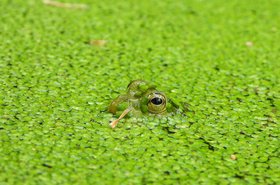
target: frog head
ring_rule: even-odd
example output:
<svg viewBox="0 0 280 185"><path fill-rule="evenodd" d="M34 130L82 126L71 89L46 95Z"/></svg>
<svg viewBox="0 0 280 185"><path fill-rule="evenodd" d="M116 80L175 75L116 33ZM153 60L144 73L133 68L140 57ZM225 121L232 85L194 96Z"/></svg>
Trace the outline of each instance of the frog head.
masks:
<svg viewBox="0 0 280 185"><path fill-rule="evenodd" d="M119 118L111 123L112 129L116 126L119 120L123 118L126 114L130 113L130 115L135 116L139 116L145 114L162 115L174 112L178 109L178 106L162 92L157 90L155 86L148 83L148 82L141 80L135 80L131 82L127 85L127 90L126 94L119 95L117 98L112 101L110 105L108 110L112 113L119 116Z"/></svg>

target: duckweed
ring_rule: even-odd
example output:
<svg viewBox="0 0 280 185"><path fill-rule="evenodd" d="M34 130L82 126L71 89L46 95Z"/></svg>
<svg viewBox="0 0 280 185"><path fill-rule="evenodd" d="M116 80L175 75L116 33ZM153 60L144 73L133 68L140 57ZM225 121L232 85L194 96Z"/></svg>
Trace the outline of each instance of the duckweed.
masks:
<svg viewBox="0 0 280 185"><path fill-rule="evenodd" d="M280 94L280 66L279 1L275 0L263 1L259 0L229 1L225 2L220 0L206 1L190 0L168 1L111 1L71 0L62 2L87 4L88 9L71 9L47 6L40 1L2 0L0 8L1 27L0 38L0 184L207 184L277 184L280 180L279 122ZM185 116L181 114L171 115L167 117L148 116L124 118L115 129L110 128L109 121L116 118L107 112L108 105L117 96L126 89L127 84L133 79L143 79L156 85L186 111ZM89 44L93 40L105 40L106 44L101 46Z"/></svg>

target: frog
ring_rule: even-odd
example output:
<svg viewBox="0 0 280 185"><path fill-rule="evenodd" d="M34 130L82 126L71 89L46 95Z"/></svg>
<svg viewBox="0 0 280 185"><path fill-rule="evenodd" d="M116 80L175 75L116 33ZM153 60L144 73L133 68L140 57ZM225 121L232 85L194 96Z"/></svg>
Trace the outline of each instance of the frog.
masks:
<svg viewBox="0 0 280 185"><path fill-rule="evenodd" d="M113 114L119 116L118 118L110 123L111 127L115 128L119 121L129 113L130 116L134 116L138 117L144 115L155 115L162 116L175 113L179 111L179 106L162 92L157 90L156 86L153 85L144 80L138 80L134 80L129 83L127 87L126 93L120 95L113 100L110 104L107 111Z"/></svg>

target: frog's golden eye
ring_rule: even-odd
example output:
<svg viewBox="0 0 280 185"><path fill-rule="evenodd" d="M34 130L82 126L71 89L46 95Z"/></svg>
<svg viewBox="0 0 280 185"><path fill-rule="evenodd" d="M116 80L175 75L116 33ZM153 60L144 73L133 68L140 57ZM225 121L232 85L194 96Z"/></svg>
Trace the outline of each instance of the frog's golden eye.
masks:
<svg viewBox="0 0 280 185"><path fill-rule="evenodd" d="M157 92L150 94L148 97L149 101L148 102L148 110L149 112L154 114L158 114L162 113L166 111L166 98L164 94L162 93Z"/></svg>

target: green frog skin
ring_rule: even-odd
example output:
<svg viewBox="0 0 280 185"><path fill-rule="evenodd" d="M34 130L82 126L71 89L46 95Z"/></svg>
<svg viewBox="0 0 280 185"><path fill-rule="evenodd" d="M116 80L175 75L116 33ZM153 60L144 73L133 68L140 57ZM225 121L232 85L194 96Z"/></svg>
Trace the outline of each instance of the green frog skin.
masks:
<svg viewBox="0 0 280 185"><path fill-rule="evenodd" d="M117 124L119 120L123 118L126 114L130 113L130 115L135 116L140 116L144 114L151 114L164 115L176 111L178 107L171 99L167 98L164 93L157 90L156 87L143 80L134 80L129 83L126 94L120 95L112 101L108 109L109 112L116 115L119 115L119 118L111 123L111 127L114 128Z"/></svg>

